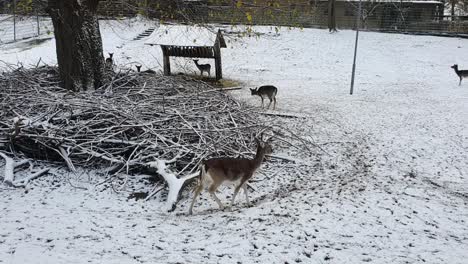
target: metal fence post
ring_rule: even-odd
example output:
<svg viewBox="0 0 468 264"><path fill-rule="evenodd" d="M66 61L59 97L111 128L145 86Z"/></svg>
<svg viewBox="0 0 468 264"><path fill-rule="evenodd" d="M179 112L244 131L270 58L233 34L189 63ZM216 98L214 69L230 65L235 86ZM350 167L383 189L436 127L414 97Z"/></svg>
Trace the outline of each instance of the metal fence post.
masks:
<svg viewBox="0 0 468 264"><path fill-rule="evenodd" d="M362 8L362 0L359 0L359 3L356 26L356 33L355 46L353 63L352 70L352 74L350 91L350 95L354 94L353 93L354 87L355 74L356 64L357 51L358 45L359 31L360 23Z"/></svg>
<svg viewBox="0 0 468 264"><path fill-rule="evenodd" d="M36 14L37 30L37 36L41 35L40 34L40 22L39 15L38 6L35 0L34 2L34 9Z"/></svg>
<svg viewBox="0 0 468 264"><path fill-rule="evenodd" d="M14 40L16 43L16 0L13 0L13 30Z"/></svg>

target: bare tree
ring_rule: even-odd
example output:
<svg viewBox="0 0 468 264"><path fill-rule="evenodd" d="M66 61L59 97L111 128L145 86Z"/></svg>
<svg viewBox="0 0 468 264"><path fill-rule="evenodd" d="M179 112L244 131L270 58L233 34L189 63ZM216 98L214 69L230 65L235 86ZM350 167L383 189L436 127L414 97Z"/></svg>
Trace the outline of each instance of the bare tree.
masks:
<svg viewBox="0 0 468 264"><path fill-rule="evenodd" d="M363 24L363 28L367 28L369 18L371 18L377 11L380 6L381 8L382 3L381 1L375 0L371 0L367 2L366 1L365 5L362 5L362 9L361 11L360 18ZM355 10L356 15L359 16L359 10L358 12L359 7L358 4L354 4L353 2L348 2L348 4L352 6Z"/></svg>
<svg viewBox="0 0 468 264"><path fill-rule="evenodd" d="M102 42L97 15L97 9L99 0L48 0L47 12L50 14L53 23L56 43L56 48L60 77L65 88L74 91L87 90L99 88L102 85L104 76L104 62Z"/></svg>
<svg viewBox="0 0 468 264"><path fill-rule="evenodd" d="M445 8L450 10L450 12L451 20L454 21L455 20L457 15L467 15L468 13L468 0L446 0L444 1L445 5L444 4Z"/></svg>

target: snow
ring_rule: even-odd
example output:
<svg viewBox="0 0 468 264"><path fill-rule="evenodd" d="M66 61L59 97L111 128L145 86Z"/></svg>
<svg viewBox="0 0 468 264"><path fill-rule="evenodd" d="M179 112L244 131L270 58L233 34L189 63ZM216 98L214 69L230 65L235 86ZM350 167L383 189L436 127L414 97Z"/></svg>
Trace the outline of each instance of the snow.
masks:
<svg viewBox="0 0 468 264"><path fill-rule="evenodd" d="M169 189L166 200L166 211L172 211L175 207L179 193L185 181L198 175L198 173L192 174L191 176L178 178L177 175L170 171L167 164L170 164L175 162L182 156L178 155L171 160L167 160L155 159L157 160L146 165L152 168L155 168L158 174L162 176L167 184Z"/></svg>
<svg viewBox="0 0 468 264"><path fill-rule="evenodd" d="M0 263L327 263L465 263L468 256L468 79L458 86L458 78L450 66L457 63L464 69L468 68L468 40L463 39L364 32L360 34L354 96L349 95L350 76L355 32L344 30L334 34L318 29L281 29L278 33L271 27L253 27L258 36L240 39L227 34L228 48L222 50L224 78L243 82L246 88L230 93L239 100L255 106L260 106L260 98L251 96L248 87L270 84L279 87L277 112L295 114L299 118L276 118L273 124L283 124L313 143L314 155L299 153L294 148L274 147L274 155L304 161L298 164L266 162L254 178L252 184L257 190L249 193L254 206L247 208L241 198L237 201L233 212L220 211L209 195L202 193L193 216L187 216L192 194L186 189L175 211L169 214L165 210L166 192L148 201L126 199L129 193L135 191L149 191L150 182L144 177L130 177L125 190L115 192L124 181L104 182L103 172L86 173L80 170L75 174L52 168L52 175L35 179L25 190L0 187ZM159 47L148 47L144 43L157 43L161 33L176 37L185 34L191 39L192 28L181 25L160 26L153 22L138 19L129 21L101 21L105 52L114 52L115 63L121 66L142 65L162 72L162 55ZM35 65L40 57L45 63L54 64L56 60L53 39L24 50L25 41L0 46L1 61L13 64ZM198 73L190 59L173 59L175 72ZM149 27L158 27L151 36L138 41L131 40ZM223 188L218 196L224 203L228 202L233 188ZM231 33L243 29L218 26ZM4 64L0 64L0 70L8 70Z"/></svg>

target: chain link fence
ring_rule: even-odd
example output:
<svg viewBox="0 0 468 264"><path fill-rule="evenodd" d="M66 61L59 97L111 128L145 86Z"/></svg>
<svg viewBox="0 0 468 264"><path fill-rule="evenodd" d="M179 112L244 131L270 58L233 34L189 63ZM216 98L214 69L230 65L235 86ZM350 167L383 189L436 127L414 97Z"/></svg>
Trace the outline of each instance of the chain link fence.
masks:
<svg viewBox="0 0 468 264"><path fill-rule="evenodd" d="M361 26L363 30L420 34L445 35L463 36L468 37L468 16L456 15L447 15L443 2L428 0L396 1L387 0L383 1L362 1ZM186 12L182 17L197 23L217 23L285 26L326 28L328 21L328 1L313 0L300 4L290 4L279 6L246 5L239 7L232 5L211 5L200 2L188 2L182 12ZM345 29L355 29L358 15L358 1L336 1L335 7L336 21L338 28Z"/></svg>
<svg viewBox="0 0 468 264"><path fill-rule="evenodd" d="M211 23L284 26L326 28L328 20L328 0L246 0L240 1L210 0L101 0L100 14L109 17L114 17L127 14L132 15L139 14L166 21L197 23ZM363 30L419 34L468 36L468 16L462 15L468 7L467 0L362 0L361 26ZM335 9L336 23L340 29L352 29L356 27L358 12L358 0L336 0ZM450 15L450 5L453 1L457 10L456 14Z"/></svg>
<svg viewBox="0 0 468 264"><path fill-rule="evenodd" d="M4 0L0 0L0 44L14 42L20 40L47 34L51 34L53 30L51 19L47 16L45 16L42 5L39 4L43 1L33 1L29 0L25 1Z"/></svg>
<svg viewBox="0 0 468 264"><path fill-rule="evenodd" d="M100 0L99 12L100 18L113 18L132 17L136 15L141 15L164 21L199 23L243 24L326 28L328 20L328 0L301 0L241 1L243 5L238 5L239 1L203 0L198 1L176 0ZM450 16L450 8L445 1L433 0L365 0L362 2L361 25L362 30L374 31L468 37L468 16L461 15L462 11ZM0 43L4 43L48 33L52 31L51 21L44 11L45 0L0 0ZM356 19L358 15L358 0L336 0L335 8L336 22L339 29L354 29L356 25Z"/></svg>

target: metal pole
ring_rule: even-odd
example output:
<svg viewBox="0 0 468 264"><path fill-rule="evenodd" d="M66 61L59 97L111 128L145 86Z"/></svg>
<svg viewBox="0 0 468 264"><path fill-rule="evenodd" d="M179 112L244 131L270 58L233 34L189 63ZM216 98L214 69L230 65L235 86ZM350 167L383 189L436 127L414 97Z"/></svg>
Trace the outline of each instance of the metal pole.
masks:
<svg viewBox="0 0 468 264"><path fill-rule="evenodd" d="M14 26L13 24L14 37L14 41L16 41L16 0L13 0L13 20Z"/></svg>
<svg viewBox="0 0 468 264"><path fill-rule="evenodd" d="M360 0L359 3L357 19L356 26L356 33L355 46L353 63L352 70L352 77L351 82L350 95L352 95L353 94L354 86L355 73L356 63L357 51L358 45L358 41L360 24L361 12L362 4L362 0Z"/></svg>
<svg viewBox="0 0 468 264"><path fill-rule="evenodd" d="M40 36L40 21L39 17L38 4L35 4L34 7L36 15L37 27L37 35Z"/></svg>

